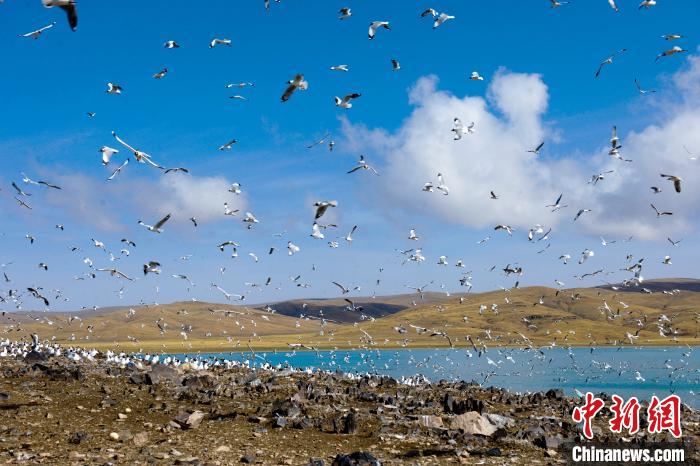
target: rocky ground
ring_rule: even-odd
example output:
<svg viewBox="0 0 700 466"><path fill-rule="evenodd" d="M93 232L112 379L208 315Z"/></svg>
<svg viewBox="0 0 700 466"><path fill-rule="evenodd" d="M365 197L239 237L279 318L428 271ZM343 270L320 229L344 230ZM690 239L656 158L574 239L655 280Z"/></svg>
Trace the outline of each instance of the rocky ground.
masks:
<svg viewBox="0 0 700 466"><path fill-rule="evenodd" d="M389 378L367 377L355 381L338 374L310 374L239 369L198 372L161 366L143 369L121 368L100 361L75 364L62 360L35 358L24 360L5 358L0 361L0 464L166 464L199 465L257 464L273 465L514 464L566 464L564 442L578 442L580 430L571 422L571 409L579 402L556 391L519 396L497 389L485 389L465 383L442 383L409 387ZM698 441L700 415L683 408L684 442ZM597 440L641 442L652 440L645 432L633 439L611 434L605 427L607 415L601 418L596 426ZM686 450L697 461L699 452ZM671 440L664 435L653 440Z"/></svg>

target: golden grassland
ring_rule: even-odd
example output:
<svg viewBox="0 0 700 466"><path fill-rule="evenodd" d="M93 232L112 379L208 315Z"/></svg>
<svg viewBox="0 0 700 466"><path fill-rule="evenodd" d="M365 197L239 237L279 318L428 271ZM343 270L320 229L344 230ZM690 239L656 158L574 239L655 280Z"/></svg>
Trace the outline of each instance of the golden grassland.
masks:
<svg viewBox="0 0 700 466"><path fill-rule="evenodd" d="M317 319L303 319L270 313L257 308L198 302L186 302L135 308L135 315L128 316L128 308L113 308L85 313L46 313L6 314L0 322L9 338L26 338L35 331L43 339L54 337L57 343L91 348L174 353L185 352L225 352L255 350L288 350L291 344L300 344L318 349L448 347L450 343L444 336L431 336L434 331L446 333L455 347L471 347L468 334L477 346L589 346L632 344L626 336L639 330L635 345L698 345L700 329L700 292L682 291L674 294L623 292L591 288L556 290L544 287L530 287L519 289L453 296L432 293L422 301L418 295L403 295L375 299L382 302L406 305L406 309L382 318L361 321L356 324L324 323ZM662 314L671 319L672 336L661 336L657 324ZM307 300L316 304L337 305L344 301L337 300ZM167 324L163 333L155 321ZM600 309L606 301L611 311ZM490 309L493 303L498 305L497 313ZM429 329L420 333L412 326ZM488 309L480 313L479 305L485 305Z"/></svg>

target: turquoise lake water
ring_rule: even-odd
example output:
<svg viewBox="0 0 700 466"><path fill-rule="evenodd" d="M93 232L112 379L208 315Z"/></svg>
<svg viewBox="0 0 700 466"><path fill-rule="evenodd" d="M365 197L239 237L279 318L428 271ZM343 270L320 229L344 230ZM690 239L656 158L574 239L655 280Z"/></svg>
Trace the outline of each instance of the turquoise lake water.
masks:
<svg viewBox="0 0 700 466"><path fill-rule="evenodd" d="M266 361L274 365L281 364L297 368L307 368L387 375L397 378L421 374L433 382L441 379L475 381L484 385L505 388L514 392L529 392L560 388L568 395L574 395L576 389L582 392L617 394L625 398L632 396L647 400L653 395L664 397L671 393L678 394L685 403L700 409L700 348L678 347L612 348L596 348L591 352L590 348L551 348L539 350L507 349L492 349L482 355L463 349L401 349L397 350L301 351L256 352L255 359L251 353L210 353L190 354L202 358L225 358L231 360L249 360L257 366Z"/></svg>

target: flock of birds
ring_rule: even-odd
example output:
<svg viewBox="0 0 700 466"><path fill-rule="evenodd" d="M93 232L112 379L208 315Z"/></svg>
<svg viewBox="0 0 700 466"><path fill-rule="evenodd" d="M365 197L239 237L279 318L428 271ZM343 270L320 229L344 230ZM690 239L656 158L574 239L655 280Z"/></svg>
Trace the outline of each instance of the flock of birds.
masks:
<svg viewBox="0 0 700 466"><path fill-rule="evenodd" d="M160 174L189 173L188 167L167 167L128 138L111 131L114 147L106 145L99 148L102 164L113 169L105 182L113 182L126 175L130 161L143 165ZM91 256L83 259L87 271L75 280L90 280L102 273L117 279L121 285L119 297L127 284L138 279L135 274L116 267L115 262L125 263L136 243L124 237L118 249L111 250L103 241L91 238L92 246L102 252L112 265L96 266ZM37 284L22 289L11 288L0 294L0 304L18 309L39 304L50 310L52 301L71 299L60 289L47 290ZM624 271L630 275L620 286L611 286L615 291L623 287L635 287L650 293L644 286L643 268L645 259L628 254L621 269L613 271L600 269L575 275L578 280ZM34 180L22 173L21 184L13 181L10 186L19 209L33 210L31 189L62 190L61 186L45 180ZM319 200L313 203L314 212L309 235L313 240L324 240L329 232L338 228L337 224L323 222L327 212L341 208L337 200ZM52 342L40 343L36 334L33 343L2 343L0 356L23 354L30 350L56 352L61 350ZM227 301L244 301L253 290L261 290L273 283L272 276L263 283L246 282L247 291L232 294L216 282L208 287ZM447 340L452 347L459 341L445 328L428 328L409 323L393 328L405 343L408 328ZM302 98L298 94L309 89L309 83L301 72L286 82L280 98L282 104ZM347 311L358 315L358 321L375 319L364 314L361 306L346 296L361 291L361 285L346 285L328 278L347 302ZM75 32L78 27L77 0L40 0L44 7L61 9L66 15L69 27ZM478 130L478 122L464 122L455 115L452 128L444 128L447 134L452 133L455 144L468 143L468 138ZM537 224L527 231L527 242L540 246L538 255L551 247L552 228ZM450 196L449 173L437 172L434 179L426 180L420 189L427 194ZM435 263L440 267L455 266L459 271L459 286L468 293L472 287L472 272L463 272L466 263L460 258L454 261L442 254ZM155 235L166 234L167 224L178 212L169 212L149 223L139 219L134 223ZM251 212L240 212L225 202L221 207L221 216L239 217L247 230L253 229L261 221ZM524 272L523 266L516 263L499 268L504 277L517 277L513 286L503 287L505 307L510 304L508 293L519 286L519 278ZM623 327L616 344L635 344L641 331L652 325L644 317L631 330ZM419 13L419 17L431 19L433 30L458 20L452 15L429 8ZM401 264L426 262L422 246L395 250ZM347 175L381 176L380 171L360 154L356 164L347 170ZM613 125L608 156L622 163L634 163L624 156L617 128ZM463 340L480 356L487 353L486 340L493 340L490 329L484 329L484 335ZM678 336L672 319L664 315L655 322L659 335L670 340ZM368 40L381 40L380 36L391 31L390 21L379 20L369 23ZM354 92L333 98L337 107L349 111L362 94ZM340 247L341 237L349 246L363 227L354 224L346 235L326 242L331 249ZM593 76L598 80L618 57L627 51L623 48L603 59ZM144 277L162 274L164 268L159 260L153 258L141 266ZM624 316L633 320L632 311L613 311L604 300L600 309L606 320L614 320ZM685 181L677 174L658 173L679 196ZM564 192L550 204L543 206L553 212L561 212L569 207ZM329 133L309 145L308 150L322 145L332 152L337 144ZM36 41L57 25L52 23L20 35ZM238 257L239 242L228 240L216 245L221 252L230 251L232 259ZM405 285L417 295L413 304L418 305L434 282L420 286ZM517 235L517 229L506 223L493 226L493 234ZM368 327L361 327L362 336L358 345L364 347L376 345ZM4 311L2 316L9 321L6 331L20 331L23 323ZM681 46L673 46L659 53L656 60L687 52ZM70 348L70 359L88 359L95 357L96 353ZM172 273L170 277L182 281L190 292L196 285L187 274ZM104 91L117 97L125 91L119 83L108 82ZM603 182L614 169L591 175L588 184L595 185ZM137 363L127 356L109 352L106 357L121 364ZM231 38L212 38L209 48L232 46ZM490 306L479 305L478 314L502 311L503 304L494 303ZM290 256L301 253L301 247L290 239L286 242L286 253ZM353 10L347 6L338 11L340 21L353 21ZM596 254L593 250L584 249L577 263L583 265ZM545 140L522 152L538 156L545 146ZM657 208L652 202L650 207L657 218L674 215L671 211ZM420 245L421 235L412 227L405 238ZM312 285L298 277L290 277L293 287L308 288ZM592 210L580 207L571 217L574 223ZM227 88L240 89L255 86L252 82L228 83ZM243 193L241 183L233 183L228 191L233 197ZM232 139L217 147L221 151L231 151L238 140ZM332 72L348 73L351 68L348 64L330 66ZM2 264L5 284L11 284L10 264ZM668 43L682 39L681 34L666 34L661 37ZM176 40L167 40L162 47L175 50L181 47ZM657 5L655 0L643 0L639 9L649 9ZM276 311L269 304L262 319L270 321ZM160 318L154 322L163 335L167 330L167 324ZM634 84L642 96L656 91L644 89L636 78ZM399 72L402 66L396 58L390 58L392 71ZM530 338L519 332L522 344L533 350ZM153 75L154 80L167 78L168 67ZM474 70L467 79L482 82L484 77ZM37 265L42 271L55 270L45 260ZM537 331L536 326L524 320L524 332ZM496 192L490 190L489 199L495 202L504 202ZM573 255L565 253L558 257L563 264L568 264ZM570 2L550 0L552 8L562 7ZM564 291L565 283L556 278L557 294ZM618 242L601 238L601 245L606 248ZM649 187L656 195L666 189L661 185ZM460 304L468 306L468 294L458 297ZM678 247L682 240L667 238L672 247ZM511 360L514 354L498 349L505 359ZM288 343L291 349L306 348L302 343ZM194 368L207 368L209 364L197 360ZM25 237L34 246L37 237L28 233ZM321 334L329 321L319 318ZM671 257L667 255L659 262L671 266ZM257 263L261 257L252 251L248 256ZM149 356L145 362L163 362L156 356ZM50 317L40 317L39 321L53 325ZM191 325L180 333L186 341ZM198 218L190 217L193 228L198 228ZM571 292L571 302L580 299L580 294ZM616 1L609 0L610 7L619 12ZM481 246L491 240L490 235L478 242ZM299 318L314 319L302 310ZM271 9L271 1L264 0L264 9ZM245 96L235 94L231 99L246 100ZM67 324L74 320L82 322L79 317L69 316ZM87 118L96 118L97 112L87 112ZM276 252L277 246L270 246L268 256ZM70 250L77 253L83 250L73 245ZM177 359L168 358L167 363L177 364ZM544 303L547 297L543 296L535 305ZM55 229L62 231L66 228L60 223ZM448 285L440 284L440 290L448 290ZM630 237L619 243L628 243L634 239ZM137 310L131 309L127 318L135 314ZM24 303L26 298L33 298L31 304ZM495 367L501 365L488 357ZM223 277L225 267L218 270Z"/></svg>

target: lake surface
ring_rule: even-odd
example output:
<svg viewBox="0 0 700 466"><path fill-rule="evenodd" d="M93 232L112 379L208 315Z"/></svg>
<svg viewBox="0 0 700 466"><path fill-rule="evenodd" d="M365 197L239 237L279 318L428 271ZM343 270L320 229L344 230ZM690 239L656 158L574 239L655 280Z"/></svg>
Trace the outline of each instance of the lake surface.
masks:
<svg viewBox="0 0 700 466"><path fill-rule="evenodd" d="M307 368L358 373L366 372L399 378L421 374L433 382L441 379L475 381L486 386L496 386L520 393L562 388L569 395L575 395L575 389L584 392L618 394L624 398L635 396L640 400L647 400L654 394L662 398L671 393L677 393L685 403L700 409L700 347L630 347L620 348L605 347L601 348L551 348L539 350L507 349L493 349L481 355L464 349L401 349L397 350L297 351L257 352L254 358L252 353L210 353L190 354L202 358L222 358L241 361L248 360L257 367L266 361L273 365L282 364L297 368Z"/></svg>

